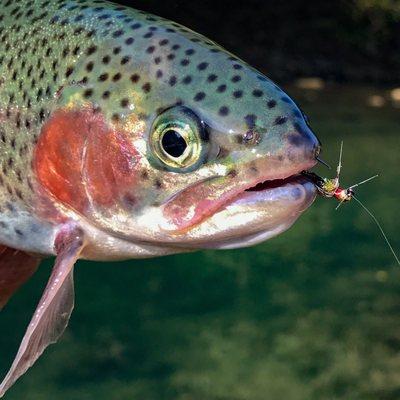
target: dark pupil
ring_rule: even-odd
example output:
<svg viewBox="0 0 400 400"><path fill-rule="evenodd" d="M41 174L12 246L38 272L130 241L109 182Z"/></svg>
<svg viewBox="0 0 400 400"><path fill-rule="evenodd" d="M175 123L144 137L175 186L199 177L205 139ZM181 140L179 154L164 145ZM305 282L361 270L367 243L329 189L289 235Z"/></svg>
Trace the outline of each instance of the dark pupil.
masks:
<svg viewBox="0 0 400 400"><path fill-rule="evenodd" d="M164 151L168 153L171 156L177 158L181 156L184 152L186 150L187 144L185 140L176 130L170 129L164 135L162 139L162 144Z"/></svg>

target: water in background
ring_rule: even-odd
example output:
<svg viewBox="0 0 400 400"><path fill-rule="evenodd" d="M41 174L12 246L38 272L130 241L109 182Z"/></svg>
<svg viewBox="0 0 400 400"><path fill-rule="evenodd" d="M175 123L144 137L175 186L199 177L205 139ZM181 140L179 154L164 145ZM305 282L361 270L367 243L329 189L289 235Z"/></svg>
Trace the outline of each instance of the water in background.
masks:
<svg viewBox="0 0 400 400"><path fill-rule="evenodd" d="M400 396L400 268L396 266L375 225L357 204L346 204L337 212L334 201L319 199L291 230L279 237L254 248L231 251L209 251L150 260L107 264L79 261L76 270L76 308L66 334L6 396L6 400L100 400L159 400L337 400L398 400ZM343 183L348 185L379 172L380 178L359 190L359 195L378 216L396 248L400 250L399 221L400 112L388 93L368 88L331 87L321 91L290 89L310 117L313 127L324 144L324 158L335 166L341 138L345 141ZM6 372L50 272L50 259L0 314L0 372ZM325 176L330 171L319 168Z"/></svg>

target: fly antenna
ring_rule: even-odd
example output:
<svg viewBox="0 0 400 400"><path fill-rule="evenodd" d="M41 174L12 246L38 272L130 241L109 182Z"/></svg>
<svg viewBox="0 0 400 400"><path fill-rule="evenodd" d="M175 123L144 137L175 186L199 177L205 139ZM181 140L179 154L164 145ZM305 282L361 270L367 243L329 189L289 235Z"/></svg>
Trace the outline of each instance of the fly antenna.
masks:
<svg viewBox="0 0 400 400"><path fill-rule="evenodd" d="M390 250L394 257L398 265L400 266L400 261L388 238L387 237L381 225L377 219L372 213L358 198L353 195L353 197L361 206L368 214L373 220L376 224L380 231Z"/></svg>
<svg viewBox="0 0 400 400"><path fill-rule="evenodd" d="M376 176L373 176L367 179L356 184L349 187L349 189L352 189L368 182L380 176L378 175L374 175Z"/></svg>
<svg viewBox="0 0 400 400"><path fill-rule="evenodd" d="M336 179L339 180L340 175L342 166L342 162L343 148L343 141L341 141L340 151L339 160L337 168L337 174Z"/></svg>
<svg viewBox="0 0 400 400"><path fill-rule="evenodd" d="M340 202L335 209L337 211L342 205L345 201L346 200L344 200L340 201Z"/></svg>

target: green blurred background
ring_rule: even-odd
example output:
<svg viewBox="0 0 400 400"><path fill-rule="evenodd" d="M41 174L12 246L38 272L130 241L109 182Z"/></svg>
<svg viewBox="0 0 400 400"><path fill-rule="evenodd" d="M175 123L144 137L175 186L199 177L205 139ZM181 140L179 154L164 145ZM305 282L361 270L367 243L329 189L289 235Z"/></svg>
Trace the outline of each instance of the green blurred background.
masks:
<svg viewBox="0 0 400 400"><path fill-rule="evenodd" d="M356 203L347 204L335 212L335 201L318 199L288 233L253 248L229 251L209 251L149 260L107 264L79 261L76 270L76 308L67 332L57 346L51 347L35 366L7 395L6 400L96 400L143 400L398 400L400 396L400 272L373 222ZM365 83L373 78L356 79L341 65L351 65L351 70L364 69L350 58L336 64L348 82L340 85L334 76L325 76L321 68L288 74L272 74L303 107L324 146L324 158L335 166L341 139L345 143L343 183L348 185L378 172L381 178L359 189L359 197L376 213L396 249L400 249L399 227L400 93L396 89L399 70L389 79L378 79L383 70L377 65L372 69L375 74L374 87ZM53 261L49 260L1 313L0 373L6 372L48 277ZM138 2L138 7L171 18L174 9L180 9L177 20L191 26L194 16L186 3L170 2L171 9L154 1ZM400 11L398 2L359 0L360 10L376 8L395 21ZM229 49L235 51L235 42L242 43L236 24L223 20L223 32L229 32ZM255 52L249 51L246 60L261 67L269 53L262 41ZM321 19L341 31L339 16L318 15L318 7L310 33ZM196 30L208 34L209 21L198 18ZM260 10L250 8L257 1L247 1L251 11L259 19ZM357 45L346 37L346 48L357 50ZM326 47L339 46L333 35ZM257 29L268 38L268 25ZM389 59L398 60L399 53L388 53ZM238 49L242 56L247 51L243 43ZM298 37L299 49L308 46ZM320 174L329 175L328 170L319 167ZM299 22L308 33L306 20ZM341 12L343 3L338 1L337 10ZM390 24L389 37L396 31ZM311 64L313 56L305 52ZM300 2L287 3L297 7ZM286 13L280 19L284 25Z"/></svg>

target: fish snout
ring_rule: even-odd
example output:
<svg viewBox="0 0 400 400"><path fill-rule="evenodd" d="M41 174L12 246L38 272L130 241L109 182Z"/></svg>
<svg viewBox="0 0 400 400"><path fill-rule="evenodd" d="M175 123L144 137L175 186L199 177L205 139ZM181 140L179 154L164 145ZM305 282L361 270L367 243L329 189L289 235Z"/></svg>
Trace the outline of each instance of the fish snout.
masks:
<svg viewBox="0 0 400 400"><path fill-rule="evenodd" d="M294 123L292 129L290 129L285 138L284 154L283 156L286 160L288 162L299 171L303 169L307 169L312 167L316 164L318 156L321 152L321 143L309 126L305 123Z"/></svg>

